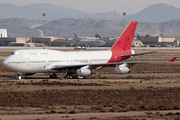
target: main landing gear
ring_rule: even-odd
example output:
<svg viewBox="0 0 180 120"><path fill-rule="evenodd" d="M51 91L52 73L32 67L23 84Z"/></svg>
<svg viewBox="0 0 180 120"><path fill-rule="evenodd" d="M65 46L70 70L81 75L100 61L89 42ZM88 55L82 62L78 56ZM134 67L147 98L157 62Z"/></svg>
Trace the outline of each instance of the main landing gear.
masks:
<svg viewBox="0 0 180 120"><path fill-rule="evenodd" d="M59 78L62 79L77 79L78 77L76 74L76 70L69 70L67 69L62 71L63 75Z"/></svg>
<svg viewBox="0 0 180 120"><path fill-rule="evenodd" d="M15 72L16 76L17 74L16 79L17 79L21 80L21 76L20 75L18 72Z"/></svg>
<svg viewBox="0 0 180 120"><path fill-rule="evenodd" d="M49 78L58 78L58 77L54 72L53 75L50 75Z"/></svg>

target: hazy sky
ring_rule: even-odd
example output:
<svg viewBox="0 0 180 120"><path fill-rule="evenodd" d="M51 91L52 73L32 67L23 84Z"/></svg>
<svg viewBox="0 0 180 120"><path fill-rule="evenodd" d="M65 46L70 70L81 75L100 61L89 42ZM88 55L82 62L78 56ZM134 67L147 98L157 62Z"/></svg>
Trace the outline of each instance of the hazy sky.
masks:
<svg viewBox="0 0 180 120"><path fill-rule="evenodd" d="M22 6L30 4L41 3L48 3L53 5L66 7L75 9L87 12L94 13L108 12L112 11L116 11L117 13L121 13L125 12L128 14L132 13L136 13L153 4L161 3L165 3L176 7L180 7L180 0L0 0L0 3L9 3L17 5Z"/></svg>

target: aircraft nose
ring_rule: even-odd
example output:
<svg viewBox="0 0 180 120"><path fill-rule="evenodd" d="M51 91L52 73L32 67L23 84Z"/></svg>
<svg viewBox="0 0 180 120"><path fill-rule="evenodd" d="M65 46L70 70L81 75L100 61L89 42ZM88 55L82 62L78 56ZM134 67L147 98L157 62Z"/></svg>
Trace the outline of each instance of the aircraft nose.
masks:
<svg viewBox="0 0 180 120"><path fill-rule="evenodd" d="M7 67L8 65L8 63L6 59L4 61L3 59L2 66Z"/></svg>

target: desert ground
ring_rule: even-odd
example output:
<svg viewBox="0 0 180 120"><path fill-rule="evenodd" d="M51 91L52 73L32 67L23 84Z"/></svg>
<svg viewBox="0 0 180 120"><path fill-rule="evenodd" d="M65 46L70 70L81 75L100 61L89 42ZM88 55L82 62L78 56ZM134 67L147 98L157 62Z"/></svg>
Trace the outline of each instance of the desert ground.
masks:
<svg viewBox="0 0 180 120"><path fill-rule="evenodd" d="M114 67L109 67L99 70L93 70L93 75L83 79L49 79L49 74L42 73L27 77L23 76L21 80L17 80L15 73L4 68L1 64L4 59L13 51L17 49L31 49L33 48L0 47L0 120L153 120L161 120L165 119L178 120L180 119L180 58L173 62L137 64L131 67L131 73L125 74L115 74ZM174 57L180 57L180 48L133 48L136 52L159 51L153 54L149 54L133 57L125 61L168 61ZM72 48L45 48L48 49L52 49L66 51L72 51ZM86 50L99 50L108 49L110 48L89 48ZM57 76L61 76L60 72Z"/></svg>

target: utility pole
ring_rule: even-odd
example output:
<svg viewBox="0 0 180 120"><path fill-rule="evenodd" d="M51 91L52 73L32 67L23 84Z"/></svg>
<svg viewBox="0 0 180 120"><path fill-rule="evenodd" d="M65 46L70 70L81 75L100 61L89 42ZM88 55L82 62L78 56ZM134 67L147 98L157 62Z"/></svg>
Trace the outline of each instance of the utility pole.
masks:
<svg viewBox="0 0 180 120"><path fill-rule="evenodd" d="M126 26L125 24L125 20L126 12L123 12L124 20L124 30Z"/></svg>
<svg viewBox="0 0 180 120"><path fill-rule="evenodd" d="M59 26L59 22L58 24L58 38L60 37L60 33Z"/></svg>
<svg viewBox="0 0 180 120"><path fill-rule="evenodd" d="M162 47L163 45L163 29L162 31Z"/></svg>
<svg viewBox="0 0 180 120"><path fill-rule="evenodd" d="M43 49L45 49L45 13L43 13L44 21L44 44Z"/></svg>
<svg viewBox="0 0 180 120"><path fill-rule="evenodd" d="M162 40L162 48L164 46L163 43L163 33L164 29L162 29L162 22L161 24L161 30L162 34L161 32Z"/></svg>
<svg viewBox="0 0 180 120"><path fill-rule="evenodd" d="M114 20L116 20L116 12L114 10Z"/></svg>

